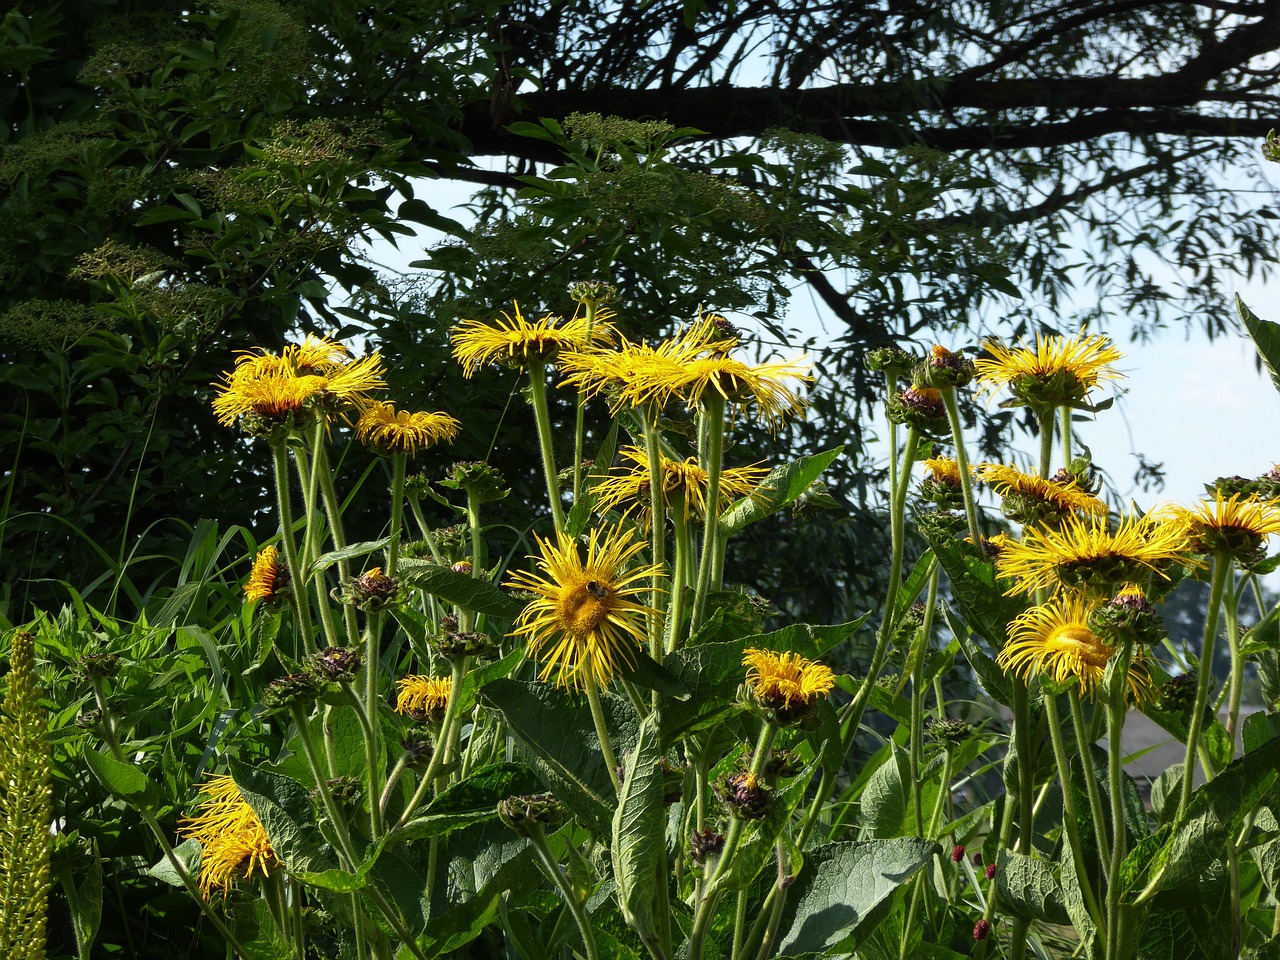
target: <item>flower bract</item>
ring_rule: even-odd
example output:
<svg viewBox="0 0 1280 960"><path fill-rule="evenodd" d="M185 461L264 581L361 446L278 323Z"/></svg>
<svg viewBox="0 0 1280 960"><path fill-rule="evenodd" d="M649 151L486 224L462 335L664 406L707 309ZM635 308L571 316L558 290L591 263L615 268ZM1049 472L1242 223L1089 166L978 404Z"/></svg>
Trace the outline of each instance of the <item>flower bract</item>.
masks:
<svg viewBox="0 0 1280 960"><path fill-rule="evenodd" d="M233 778L227 774L210 778L199 788L202 799L197 816L185 818L180 822L179 831L183 836L198 840L202 851L198 885L207 900L215 887L226 895L237 878L250 879L257 872L266 877L280 864L259 818L243 797Z"/></svg>
<svg viewBox="0 0 1280 960"><path fill-rule="evenodd" d="M1029 682L1032 677L1043 674L1061 683L1077 678L1082 693L1092 697L1103 677L1108 663L1119 650L1099 637L1087 626L1092 604L1081 595L1068 594L1027 610L1010 624L1008 640L996 660L1001 667ZM1130 693L1135 701L1144 701L1151 689L1151 680L1141 650L1135 652L1129 666L1127 680Z"/></svg>
<svg viewBox="0 0 1280 960"><path fill-rule="evenodd" d="M647 582L659 571L654 565L625 566L645 547L644 541L635 541L631 532L616 528L590 532L585 561L574 538L558 532L555 542L536 537L541 554L533 558L540 573L514 572L504 585L536 594L518 617L513 634L527 638L530 654L544 660L541 680L555 676L559 684L582 689L589 681L603 688L621 671L635 664L634 647L646 636L644 617L660 613L637 599L648 592Z"/></svg>

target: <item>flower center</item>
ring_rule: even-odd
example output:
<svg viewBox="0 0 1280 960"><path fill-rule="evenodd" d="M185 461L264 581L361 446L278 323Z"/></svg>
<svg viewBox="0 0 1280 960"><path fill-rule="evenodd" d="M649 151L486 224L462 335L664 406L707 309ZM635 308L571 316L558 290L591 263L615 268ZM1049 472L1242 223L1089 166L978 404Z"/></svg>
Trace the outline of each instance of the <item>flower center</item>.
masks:
<svg viewBox="0 0 1280 960"><path fill-rule="evenodd" d="M594 632L610 613L609 600L612 593L607 586L596 580L587 580L581 585L563 593L557 605L557 615L567 632L578 638L585 638Z"/></svg>
<svg viewBox="0 0 1280 960"><path fill-rule="evenodd" d="M1050 638L1049 643L1059 651L1075 655L1087 665L1098 668L1104 668L1115 650L1098 639L1086 626L1077 624L1068 624L1058 628Z"/></svg>

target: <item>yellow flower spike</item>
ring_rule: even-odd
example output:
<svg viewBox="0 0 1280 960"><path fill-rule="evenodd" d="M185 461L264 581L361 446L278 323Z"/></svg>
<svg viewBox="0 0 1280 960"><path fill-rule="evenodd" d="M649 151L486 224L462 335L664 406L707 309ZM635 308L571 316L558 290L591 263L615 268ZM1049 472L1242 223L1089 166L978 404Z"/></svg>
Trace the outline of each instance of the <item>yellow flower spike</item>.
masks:
<svg viewBox="0 0 1280 960"><path fill-rule="evenodd" d="M389 402L369 401L363 405L356 427L357 438L369 448L385 455L403 453L413 457L419 451L443 442L452 442L458 435L461 425L454 417L442 412L411 412L397 409Z"/></svg>
<svg viewBox="0 0 1280 960"><path fill-rule="evenodd" d="M636 662L634 650L646 637L645 616L661 613L635 599L649 593L651 579L662 573L654 564L625 567L647 544L634 540L631 531L615 528L608 531L593 530L589 537L585 562L574 539L560 532L554 541L535 537L541 554L532 558L542 573L514 572L504 585L514 589L531 591L536 595L519 615L511 635L526 637L530 654L545 661L539 679L555 678L560 685L582 689L589 675L598 687L605 688L616 675Z"/></svg>
<svg viewBox="0 0 1280 960"><path fill-rule="evenodd" d="M602 512L625 506L624 515L638 508L646 526L650 521L648 517L650 476L647 453L641 448L629 445L620 454L635 465L624 474L613 474L598 481L592 489L597 499L597 509ZM705 518L707 510L706 498L709 481L708 474L693 457L678 462L660 454L664 499L669 510L679 510L684 518ZM720 491L722 509L737 499L758 495L756 489L760 480L768 474L768 469L758 465L725 469L722 473Z"/></svg>
<svg viewBox="0 0 1280 960"><path fill-rule="evenodd" d="M1119 585L1147 580L1153 574L1164 576L1162 565L1189 562L1185 537L1179 526L1152 518L1132 516L1122 519L1114 530L1110 529L1105 518L1094 516L1083 519L1073 515L1056 528L1027 527L1021 540L1007 542L995 558L999 577L1015 580L1016 584L1006 593L1030 595L1041 588L1058 591L1068 588L1088 587L1100 595L1110 596Z"/></svg>
<svg viewBox="0 0 1280 960"><path fill-rule="evenodd" d="M1013 349L1000 341L991 341L984 345L990 357L976 359L978 392L994 393L1007 386L1019 403L1036 407L1084 404L1089 393L1102 382L1123 379L1122 375L1111 365L1123 356L1105 335L1088 335L1083 331L1075 338L1037 334L1034 350L1022 342Z"/></svg>
<svg viewBox="0 0 1280 960"><path fill-rule="evenodd" d="M280 561L278 550L272 546L267 546L260 551L255 558L250 575L244 586L244 593L247 600L273 602L281 600L291 584L291 576L287 566Z"/></svg>
<svg viewBox="0 0 1280 960"><path fill-rule="evenodd" d="M202 848L199 883L202 892L207 900L215 888L227 896L236 878L251 879L256 870L265 878L280 865L266 832L256 814L243 797L231 776L221 775L210 778L199 788L202 799L199 811L194 817L184 817L179 824L179 835L197 840Z"/></svg>
<svg viewBox="0 0 1280 960"><path fill-rule="evenodd" d="M748 667L747 680L756 698L767 708L786 711L794 706L809 707L817 700L828 695L835 683L835 674L825 665L789 651L780 653L768 649L749 648L744 651L743 665Z"/></svg>
<svg viewBox="0 0 1280 960"><path fill-rule="evenodd" d="M483 366L495 363L506 363L523 368L532 358L548 362L555 359L561 352L584 351L597 342L612 342L615 328L607 321L614 315L608 311L598 311L590 330L583 314L567 320L549 313L537 321L527 321L516 302L513 315L502 311L500 318L491 322L464 320L454 326L451 339L454 358L462 365L464 376L471 379Z"/></svg>
<svg viewBox="0 0 1280 960"><path fill-rule="evenodd" d="M1094 606L1080 594L1068 594L1027 610L1010 624L1008 641L998 655L997 662L1003 669L1029 683L1034 676L1045 674L1061 684L1076 677L1083 695L1092 697L1103 679L1108 662L1119 650L1097 636L1088 626L1089 616ZM1133 652L1127 677L1129 692L1135 702L1142 703L1151 697L1152 685L1144 652L1139 648Z"/></svg>
<svg viewBox="0 0 1280 960"><path fill-rule="evenodd" d="M1218 490L1212 500L1203 500L1190 507L1170 504L1159 509L1158 514L1182 529L1192 553L1224 553L1247 565L1261 561L1265 557L1267 537L1280 533L1280 501L1259 499L1256 495L1236 494L1226 497Z"/></svg>
<svg viewBox="0 0 1280 960"><path fill-rule="evenodd" d="M396 712L421 720L430 718L438 721L442 719L452 688L452 680L448 677L438 678L421 675L409 675L398 680L396 684L397 690Z"/></svg>

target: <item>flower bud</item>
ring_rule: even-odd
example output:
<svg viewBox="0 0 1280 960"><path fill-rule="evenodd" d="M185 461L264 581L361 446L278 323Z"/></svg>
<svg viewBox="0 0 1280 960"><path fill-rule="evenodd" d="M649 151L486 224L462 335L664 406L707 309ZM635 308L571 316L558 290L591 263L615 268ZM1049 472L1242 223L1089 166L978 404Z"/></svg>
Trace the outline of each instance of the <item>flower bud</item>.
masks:
<svg viewBox="0 0 1280 960"><path fill-rule="evenodd" d="M355 606L367 613L384 611L398 604L401 599L401 580L385 575L380 567L376 567L350 579L342 592L335 591L340 602Z"/></svg>
<svg viewBox="0 0 1280 960"><path fill-rule="evenodd" d="M913 381L922 387L945 388L955 388L967 385L976 376L976 369L973 361L956 352L951 351L939 345L934 345L930 356L916 366L913 371Z"/></svg>
<svg viewBox="0 0 1280 960"><path fill-rule="evenodd" d="M599 280L578 280L570 283L568 287L568 293L571 299L577 302L598 305L604 305L615 301L618 297L618 290L614 284Z"/></svg>
<svg viewBox="0 0 1280 960"><path fill-rule="evenodd" d="M965 853L965 847L957 843L953 848L951 856L954 863L959 863L964 859Z"/></svg>
<svg viewBox="0 0 1280 960"><path fill-rule="evenodd" d="M308 672L285 675L269 683L262 696L262 703L268 712L277 712L297 706L304 706L314 703L322 691L324 683L315 674Z"/></svg>
<svg viewBox="0 0 1280 960"><path fill-rule="evenodd" d="M882 372L896 380L906 376L917 363L917 357L902 350L895 346L888 346L871 350L866 354L864 363L868 370Z"/></svg>
<svg viewBox="0 0 1280 960"><path fill-rule="evenodd" d="M99 653L97 654L87 654L78 658L75 664L76 672L81 676L86 678L107 679L115 676L119 670L120 659L118 655L111 653Z"/></svg>
<svg viewBox="0 0 1280 960"><path fill-rule="evenodd" d="M945 433L949 428L946 410L940 391L935 388L912 386L897 394L889 397L886 408L886 413L890 420L896 423L909 425L924 433Z"/></svg>
<svg viewBox="0 0 1280 960"><path fill-rule="evenodd" d="M694 860L700 864L704 864L711 858L717 857L722 851L726 840L725 836L708 828L701 831L694 831L689 838L690 851Z"/></svg>
<svg viewBox="0 0 1280 960"><path fill-rule="evenodd" d="M557 825L563 820L565 813L563 805L550 793L509 797L498 804L498 814L503 823L510 828L527 836L533 833L535 829Z"/></svg>
<svg viewBox="0 0 1280 960"><path fill-rule="evenodd" d="M735 818L751 820L761 819L767 815L772 802L772 795L754 774L748 772L723 777L715 783L714 790L717 796Z"/></svg>
<svg viewBox="0 0 1280 960"><path fill-rule="evenodd" d="M973 939L980 942L986 940L990 934L991 926L989 922L985 919L981 919L976 922L973 931Z"/></svg>
<svg viewBox="0 0 1280 960"><path fill-rule="evenodd" d="M1113 645L1119 645L1126 641L1147 645L1157 644L1167 636L1162 618L1157 615L1141 587L1130 584L1122 588L1114 598L1099 605L1091 612L1088 622L1089 629Z"/></svg>
<svg viewBox="0 0 1280 960"><path fill-rule="evenodd" d="M991 880L994 879L997 873L997 863L990 863L985 867L984 875L987 880Z"/></svg>
<svg viewBox="0 0 1280 960"><path fill-rule="evenodd" d="M941 718L933 717L926 720L925 729L930 737L949 746L958 745L971 737L975 729L972 723L954 718Z"/></svg>
<svg viewBox="0 0 1280 960"><path fill-rule="evenodd" d="M359 653L342 647L329 647L309 656L306 660L306 666L325 682L341 682L351 680L362 665L362 658Z"/></svg>

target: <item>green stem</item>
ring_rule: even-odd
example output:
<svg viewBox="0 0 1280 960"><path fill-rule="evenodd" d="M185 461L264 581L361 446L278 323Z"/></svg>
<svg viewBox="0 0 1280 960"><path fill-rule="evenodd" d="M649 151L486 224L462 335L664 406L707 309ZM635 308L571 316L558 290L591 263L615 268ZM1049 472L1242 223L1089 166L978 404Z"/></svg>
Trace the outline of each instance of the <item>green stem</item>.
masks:
<svg viewBox="0 0 1280 960"><path fill-rule="evenodd" d="M363 711L366 717L366 760L368 767L371 835L376 840L382 833L381 805L373 801L382 793L382 773L386 754L381 745L379 713L379 689L381 646L380 642L382 613L368 612L366 616L364 678L365 682Z"/></svg>
<svg viewBox="0 0 1280 960"><path fill-rule="evenodd" d="M284 442L272 443L273 462L281 543L289 571L293 579L293 590L298 602L293 605L296 613L304 649L308 654L316 652L308 601L306 597L307 579L299 561L299 557L293 537L293 519L289 487L288 453Z"/></svg>
<svg viewBox="0 0 1280 960"><path fill-rule="evenodd" d="M560 494L557 469L555 463L549 414L547 402L545 376L545 363L540 359L530 359L528 365L531 401L533 406L551 509L556 532L565 533L565 519Z"/></svg>
<svg viewBox="0 0 1280 960"><path fill-rule="evenodd" d="M1104 862L1110 862L1110 847L1104 826L1106 819L1097 778L1092 775L1093 766L1091 749L1093 742L1088 736L1081 699L1077 688L1073 688L1069 693L1073 723L1079 754L1082 760L1083 777L1090 807L1090 813L1095 827L1100 859Z"/></svg>
<svg viewBox="0 0 1280 960"><path fill-rule="evenodd" d="M1129 664L1132 653L1132 644L1125 642L1119 652L1119 658L1111 687L1108 691L1107 713L1108 727L1108 784L1110 796L1112 835L1111 859L1108 872L1107 903L1107 960L1125 960L1122 951L1124 921L1121 900L1121 867L1127 852L1127 843L1123 801L1122 734L1126 710L1127 678Z"/></svg>
<svg viewBox="0 0 1280 960"><path fill-rule="evenodd" d="M587 671L584 675L584 685L603 757L616 792L620 792L622 787L618 771L618 764L613 749L605 718L599 691L594 677Z"/></svg>
<svg viewBox="0 0 1280 960"><path fill-rule="evenodd" d="M575 417L575 433L572 482L573 505L577 505L581 497L582 481L582 470L585 424L585 409L587 398L585 391L579 389ZM591 345L594 322L596 317L596 304L589 300L583 302L586 310L585 323L585 342Z"/></svg>
<svg viewBox="0 0 1280 960"><path fill-rule="evenodd" d="M716 541L719 532L720 492L723 451L724 419L724 399L717 393L712 392L704 400L701 414L706 426L707 452L702 464L708 475L707 510L695 597L691 615L690 636L694 635L702 622L708 595L715 587L712 574L715 565Z"/></svg>
<svg viewBox="0 0 1280 960"><path fill-rule="evenodd" d="M582 938L587 960L598 960L597 948L588 918L584 907L560 865L553 856L540 824L530 823L528 833L529 839L548 876L559 890L577 925Z"/></svg>
<svg viewBox="0 0 1280 960"><path fill-rule="evenodd" d="M1233 573L1224 589L1224 610L1225 630L1231 656L1231 663L1227 702L1228 719L1226 726L1234 757L1238 736L1245 660L1240 654L1238 619L1239 604L1244 584L1243 580L1237 581Z"/></svg>
<svg viewBox="0 0 1280 960"><path fill-rule="evenodd" d="M401 548L400 540L401 536L407 457L406 453L395 453L392 458L393 476L391 490L391 504L389 537L390 541L387 552L387 564L386 575L391 578L396 576Z"/></svg>
<svg viewBox="0 0 1280 960"><path fill-rule="evenodd" d="M312 453L321 463L319 474L321 497L329 524L330 534L335 550L341 550L347 546L341 513L341 503L337 496L328 460L327 449L322 445ZM352 605L344 604L343 609L344 624L348 639L348 645L354 647L358 642L360 633L355 610ZM342 558L337 564L339 583L346 585L351 578L350 562Z"/></svg>
<svg viewBox="0 0 1280 960"><path fill-rule="evenodd" d="M1063 804L1063 826L1066 832L1070 851L1086 908L1090 915L1099 926L1104 926L1104 918L1095 895L1079 832L1079 814L1076 806L1068 756L1065 745L1055 697L1047 694L1044 699L1049 731L1062 788ZM1095 826L1100 837L1104 830L1102 821L1096 821ZM1085 779L1091 779L1086 756Z"/></svg>
<svg viewBox="0 0 1280 960"><path fill-rule="evenodd" d="M1038 473L1041 478L1049 478L1052 468L1053 439L1054 433L1055 411L1053 405L1037 410L1040 430L1040 452Z"/></svg>
<svg viewBox="0 0 1280 960"><path fill-rule="evenodd" d="M983 544L966 449L963 436L963 425L959 415L955 387L945 387L941 392L946 410L954 444L970 537L979 556L985 557L985 548Z"/></svg>
<svg viewBox="0 0 1280 960"><path fill-rule="evenodd" d="M451 739L451 729L456 717L460 700L460 690L466 667L466 657L462 660L455 661L452 666L450 690L439 732L428 766L415 792L392 829L398 829L407 823L422 801L435 779L440 765L444 762L447 751L447 745Z"/></svg>
<svg viewBox="0 0 1280 960"><path fill-rule="evenodd" d="M638 411L642 426L648 463L650 511L651 555L655 570L651 582L650 605L655 612L649 614L650 657L660 662L663 656L663 618L661 612L665 565L666 509L664 482L665 478L661 463L660 438L657 430L643 411Z"/></svg>
<svg viewBox="0 0 1280 960"><path fill-rule="evenodd" d="M1070 407L1064 405L1060 410L1060 429L1062 441L1063 459L1064 467L1070 468L1073 454L1072 449L1072 411ZM1041 476L1047 476L1046 472Z"/></svg>
<svg viewBox="0 0 1280 960"><path fill-rule="evenodd" d="M681 647L683 640L682 621L684 616L686 584L689 565L688 523L683 509L672 510L671 517L673 526L674 564L671 582L671 594L667 616L667 635L666 646L667 652L674 652Z"/></svg>
<svg viewBox="0 0 1280 960"><path fill-rule="evenodd" d="M1202 730L1205 710L1212 678L1213 657L1216 640L1219 611L1227 578L1232 566L1232 559L1228 554L1220 553L1214 556L1210 595L1206 616L1196 697L1188 733L1179 805L1175 821L1182 818L1190 804L1196 750Z"/></svg>

